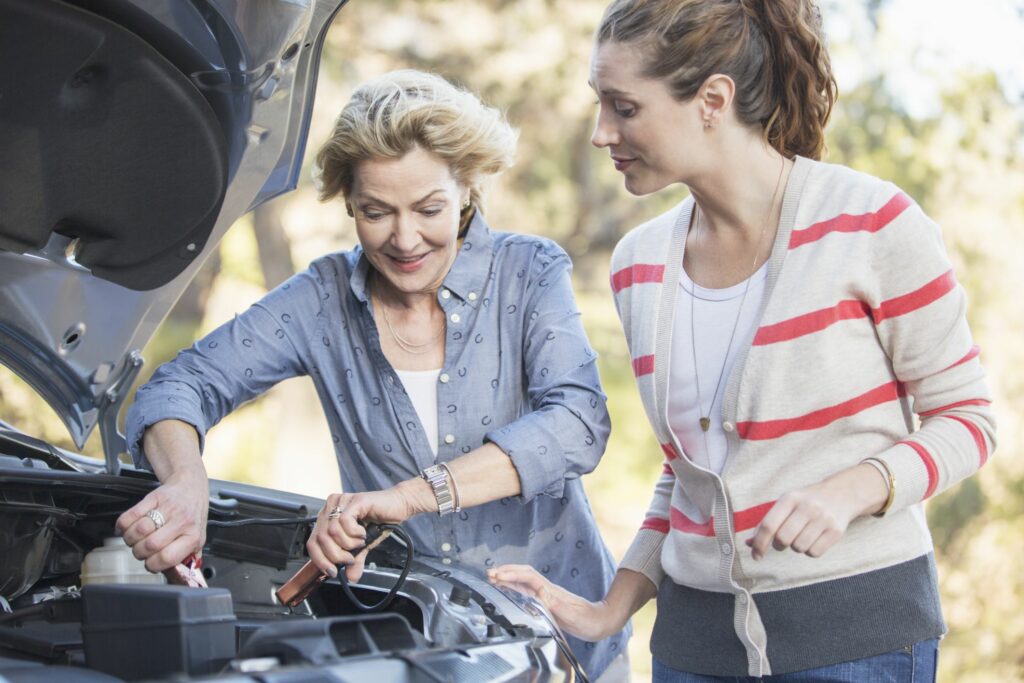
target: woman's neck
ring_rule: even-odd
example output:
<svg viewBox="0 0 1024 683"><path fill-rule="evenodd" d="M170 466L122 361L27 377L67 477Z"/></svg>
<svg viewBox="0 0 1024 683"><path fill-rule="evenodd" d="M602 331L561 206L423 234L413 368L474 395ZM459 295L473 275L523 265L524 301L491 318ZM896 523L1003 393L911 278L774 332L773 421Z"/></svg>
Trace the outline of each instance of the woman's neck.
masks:
<svg viewBox="0 0 1024 683"><path fill-rule="evenodd" d="M735 149L722 149L722 158L729 159L726 163L718 162L689 185L691 192L700 208L703 229L724 238L742 241L756 240L766 225L776 225L779 219L786 180L793 163L758 138L754 141L747 141L734 145Z"/></svg>

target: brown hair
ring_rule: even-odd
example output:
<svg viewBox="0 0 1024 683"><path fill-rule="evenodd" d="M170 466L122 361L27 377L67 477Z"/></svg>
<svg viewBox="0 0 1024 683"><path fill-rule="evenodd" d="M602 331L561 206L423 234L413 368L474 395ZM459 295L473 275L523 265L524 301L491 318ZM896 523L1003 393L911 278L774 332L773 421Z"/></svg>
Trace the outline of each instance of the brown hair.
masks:
<svg viewBox="0 0 1024 683"><path fill-rule="evenodd" d="M332 134L316 155L314 173L321 201L327 201L341 194L347 197L351 190L358 162L378 158L400 158L418 145L447 163L455 179L469 189L472 208L482 206L483 180L501 172L512 164L517 135L499 111L482 103L474 94L457 87L438 75L412 70L399 70L382 75L363 84L355 91L337 119Z"/></svg>
<svg viewBox="0 0 1024 683"><path fill-rule="evenodd" d="M824 130L838 92L822 33L820 13L811 0L614 0L606 11L596 34L597 43L614 42L637 44L646 63L643 76L665 80L675 97L682 101L691 99L708 76L718 73L730 76L736 84L735 109L740 122L761 128L765 141L786 157L800 155L819 160L824 148Z"/></svg>

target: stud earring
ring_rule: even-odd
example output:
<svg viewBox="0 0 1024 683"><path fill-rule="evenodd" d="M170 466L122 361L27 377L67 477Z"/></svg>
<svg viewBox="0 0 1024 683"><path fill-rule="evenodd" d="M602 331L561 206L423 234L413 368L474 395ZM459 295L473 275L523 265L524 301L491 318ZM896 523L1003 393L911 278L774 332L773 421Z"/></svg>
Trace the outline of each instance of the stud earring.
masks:
<svg viewBox="0 0 1024 683"><path fill-rule="evenodd" d="M462 205L462 210L465 210L469 208L471 204L471 200L466 200Z"/></svg>
<svg viewBox="0 0 1024 683"><path fill-rule="evenodd" d="M704 120L704 129L708 129L712 128L714 124L710 118L708 118Z"/></svg>

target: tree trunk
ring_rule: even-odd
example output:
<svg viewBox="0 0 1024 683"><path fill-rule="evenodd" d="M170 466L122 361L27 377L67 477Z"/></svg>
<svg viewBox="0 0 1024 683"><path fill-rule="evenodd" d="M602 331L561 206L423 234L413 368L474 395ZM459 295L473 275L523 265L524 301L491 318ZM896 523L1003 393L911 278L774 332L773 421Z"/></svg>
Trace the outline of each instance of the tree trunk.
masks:
<svg viewBox="0 0 1024 683"><path fill-rule="evenodd" d="M281 215L286 204L280 197L257 207L253 215L253 228L256 240L261 268L266 288L269 291L289 278L295 271L292 259L289 240L283 228Z"/></svg>

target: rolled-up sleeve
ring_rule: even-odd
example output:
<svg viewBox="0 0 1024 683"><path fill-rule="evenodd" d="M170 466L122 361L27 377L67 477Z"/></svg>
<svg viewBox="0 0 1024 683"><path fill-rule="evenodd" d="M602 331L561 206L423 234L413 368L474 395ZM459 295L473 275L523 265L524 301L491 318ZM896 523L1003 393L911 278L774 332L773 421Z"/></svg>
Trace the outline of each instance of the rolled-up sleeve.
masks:
<svg viewBox="0 0 1024 683"><path fill-rule="evenodd" d="M307 272L295 276L230 321L219 327L155 371L151 379L139 389L126 417L126 438L128 451L137 466L150 468L141 444L145 430L157 421L173 419L188 423L196 429L202 451L207 431L229 413L284 379L306 373L299 348L315 324L318 295L315 289L315 279Z"/></svg>
<svg viewBox="0 0 1024 683"><path fill-rule="evenodd" d="M525 331L523 337L524 370L530 411L511 423L487 433L485 439L500 447L512 460L520 480L522 502L542 494L560 498L566 480L578 477L593 470L603 454L610 431L610 421L598 373L597 356L586 337L571 286L571 261L560 248L550 244L539 251L532 262L524 300Z"/></svg>

